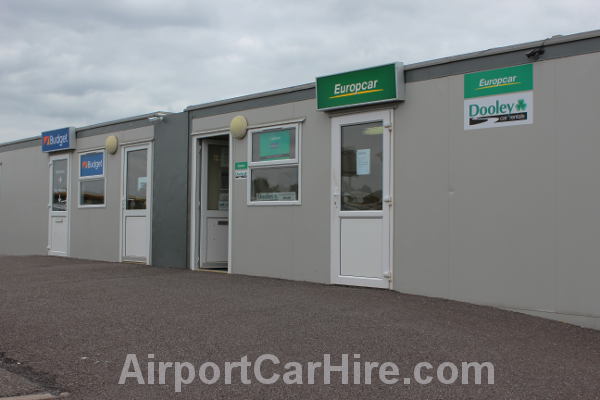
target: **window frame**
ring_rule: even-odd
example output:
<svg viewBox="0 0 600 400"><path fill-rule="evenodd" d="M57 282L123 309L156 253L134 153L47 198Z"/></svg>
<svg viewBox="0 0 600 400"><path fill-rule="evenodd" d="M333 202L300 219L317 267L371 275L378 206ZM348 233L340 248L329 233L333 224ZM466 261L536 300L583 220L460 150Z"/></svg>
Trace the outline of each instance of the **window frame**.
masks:
<svg viewBox="0 0 600 400"><path fill-rule="evenodd" d="M107 165L106 160L106 153L105 149L95 149L93 150L87 150L79 153L78 156L78 199L77 203L79 208L83 209L90 208L106 208L107 199L106 198L106 169ZM102 204L82 204L82 183L88 181L92 181L95 180L103 180L103 190L104 200ZM102 175L87 176L81 177L81 159L84 155L94 153L103 153L103 171Z"/></svg>
<svg viewBox="0 0 600 400"><path fill-rule="evenodd" d="M276 125L266 125L254 128L248 130L248 139L247 154L248 166L247 189L247 206L278 206L301 205L302 182L301 163L301 140L302 134L301 130L302 124L300 120L299 122L278 124ZM275 169L282 167L297 167L298 175L298 192L296 200L252 200L252 171L258 169ZM294 158L276 160L260 161L253 161L252 157L253 151L254 135L271 131L284 130L292 127L295 131L295 151Z"/></svg>

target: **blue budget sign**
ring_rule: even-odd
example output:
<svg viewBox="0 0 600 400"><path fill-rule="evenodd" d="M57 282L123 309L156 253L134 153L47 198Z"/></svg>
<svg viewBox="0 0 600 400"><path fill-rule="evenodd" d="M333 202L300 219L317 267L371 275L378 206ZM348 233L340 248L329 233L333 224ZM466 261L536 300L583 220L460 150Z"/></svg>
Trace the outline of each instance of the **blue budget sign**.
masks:
<svg viewBox="0 0 600 400"><path fill-rule="evenodd" d="M102 176L104 173L104 152L96 152L92 153L82 154L80 158L80 177L85 177Z"/></svg>
<svg viewBox="0 0 600 400"><path fill-rule="evenodd" d="M42 132L41 136L42 142L42 152L52 152L56 151L67 150L75 148L75 128L62 128L54 130Z"/></svg>

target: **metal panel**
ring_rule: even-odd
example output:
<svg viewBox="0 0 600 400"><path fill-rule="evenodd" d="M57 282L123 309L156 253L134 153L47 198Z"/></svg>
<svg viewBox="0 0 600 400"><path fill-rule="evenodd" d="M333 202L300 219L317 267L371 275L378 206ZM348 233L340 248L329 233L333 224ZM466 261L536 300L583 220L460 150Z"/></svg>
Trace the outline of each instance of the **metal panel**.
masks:
<svg viewBox="0 0 600 400"><path fill-rule="evenodd" d="M48 217L49 183L48 170L49 156L40 151L39 146L34 146L0 153L0 160L2 171L0 178L0 254L47 254L48 236Z"/></svg>
<svg viewBox="0 0 600 400"><path fill-rule="evenodd" d="M188 148L189 144L188 129L188 116L186 112L178 114L172 114L165 118L163 122L157 124L155 130L153 176L154 175L152 221L152 264L157 266L186 268L188 263L187 253L188 249Z"/></svg>

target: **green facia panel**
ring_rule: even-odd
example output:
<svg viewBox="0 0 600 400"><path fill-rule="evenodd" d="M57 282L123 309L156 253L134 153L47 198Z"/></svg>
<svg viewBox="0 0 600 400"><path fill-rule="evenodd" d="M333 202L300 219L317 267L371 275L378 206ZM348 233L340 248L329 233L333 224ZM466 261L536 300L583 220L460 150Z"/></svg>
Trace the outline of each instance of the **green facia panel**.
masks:
<svg viewBox="0 0 600 400"><path fill-rule="evenodd" d="M474 73L465 75L464 80L464 99L500 94L533 90L533 64L527 64L519 66L498 69Z"/></svg>
<svg viewBox="0 0 600 400"><path fill-rule="evenodd" d="M316 78L317 94L317 110L328 110L366 104L402 100L404 99L404 86L403 67L401 63L394 63L385 65Z"/></svg>

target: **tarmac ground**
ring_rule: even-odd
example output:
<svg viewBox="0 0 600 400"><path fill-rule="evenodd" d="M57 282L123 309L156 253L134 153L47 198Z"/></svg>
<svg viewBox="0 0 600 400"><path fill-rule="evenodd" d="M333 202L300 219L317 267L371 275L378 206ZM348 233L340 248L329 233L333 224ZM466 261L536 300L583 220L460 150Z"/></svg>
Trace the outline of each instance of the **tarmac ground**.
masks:
<svg viewBox="0 0 600 400"><path fill-rule="evenodd" d="M490 307L374 289L336 286L254 277L42 256L0 256L0 398L43 391L55 394L70 392L68 399L268 399L273 398L326 399L600 399L600 332ZM349 367L349 384L342 383L342 372L331 373L331 384L325 384L324 368L315 368L314 384L309 384L309 363L324 362L328 354L333 365L341 365L346 354ZM482 370L482 385L475 384L473 370L463 375L462 362L492 363L494 383L489 384L489 368ZM227 362L240 362L246 355L250 384L245 384L242 364L231 365L231 383L225 383ZM386 368L399 378L391 384L382 383L383 362L391 362L398 367L397 375L389 363ZM258 369L263 379L281 375L274 384L260 383L255 370L261 355L268 355ZM381 368L372 373L372 384L365 384L366 362L377 362ZM164 370L165 382L160 382L159 362L180 362ZM420 378L432 377L430 384L418 383L414 372L418 364ZM181 392L177 392L175 368L181 371ZM217 369L221 376L213 383L209 383ZM459 377L448 385L454 374L455 365ZM124 372L129 372L122 385L118 383Z"/></svg>

